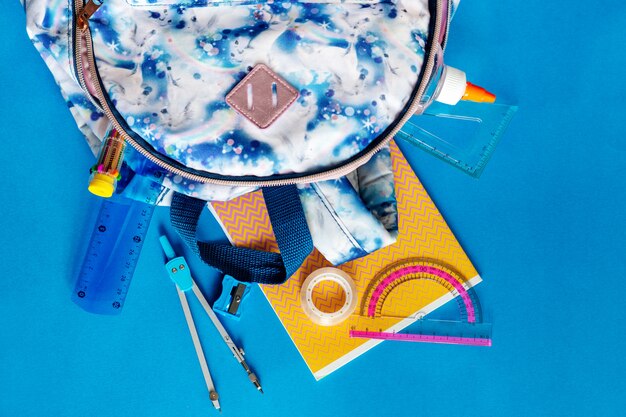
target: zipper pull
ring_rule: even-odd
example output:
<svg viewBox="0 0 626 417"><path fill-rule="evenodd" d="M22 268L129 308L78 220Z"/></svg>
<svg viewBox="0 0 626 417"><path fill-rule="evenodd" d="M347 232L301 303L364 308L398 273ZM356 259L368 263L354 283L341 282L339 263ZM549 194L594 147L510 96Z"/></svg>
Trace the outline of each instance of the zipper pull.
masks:
<svg viewBox="0 0 626 417"><path fill-rule="evenodd" d="M88 29L88 22L90 18L98 9L103 3L103 0L89 0L78 14L77 19L77 23L79 28L84 31Z"/></svg>

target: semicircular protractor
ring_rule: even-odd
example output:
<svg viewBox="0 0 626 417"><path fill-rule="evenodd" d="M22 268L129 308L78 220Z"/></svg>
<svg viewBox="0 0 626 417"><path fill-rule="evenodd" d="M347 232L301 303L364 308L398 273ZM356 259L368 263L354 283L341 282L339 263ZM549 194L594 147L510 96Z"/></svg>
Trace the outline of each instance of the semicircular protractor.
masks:
<svg viewBox="0 0 626 417"><path fill-rule="evenodd" d="M362 298L359 319L350 331L350 336L374 339L474 345L491 346L491 325L482 322L482 314L478 297L466 278L454 269L435 260L423 258L409 258L390 265L379 272L371 281ZM385 304L392 294L401 290L406 283L424 281L438 285L449 294L450 299L455 299L459 306L459 316L447 321L424 319L420 311L411 317L390 317L383 314ZM400 319L413 321L412 330L418 329L417 333L405 334L393 332L393 327Z"/></svg>
<svg viewBox="0 0 626 417"><path fill-rule="evenodd" d="M452 268L432 260L420 258L410 258L392 264L382 270L372 279L362 299L361 315L371 317L378 317L382 316L383 307L389 295L403 284L409 281L426 280L439 284L456 299L459 304L461 317L459 319L463 321L474 322L481 322L482 320L479 300L474 291L463 276Z"/></svg>

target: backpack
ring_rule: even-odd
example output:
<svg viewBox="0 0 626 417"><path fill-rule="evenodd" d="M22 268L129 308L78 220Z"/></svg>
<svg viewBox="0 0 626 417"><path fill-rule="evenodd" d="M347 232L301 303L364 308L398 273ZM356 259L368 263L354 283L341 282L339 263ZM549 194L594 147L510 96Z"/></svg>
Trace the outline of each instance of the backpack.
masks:
<svg viewBox="0 0 626 417"><path fill-rule="evenodd" d="M441 61L450 19L457 2L448 0L86 0L24 0L29 36L52 72L77 123L95 154L112 128L127 142L124 163L141 176L156 170L164 172L163 185L171 190L171 222L194 251L206 262L241 281L280 284L293 274L315 246L334 266L358 258L394 242L398 226L395 196L388 143L411 116L424 110L429 102L425 94ZM195 239L197 221L207 201L231 199L261 188L281 254L200 242Z"/></svg>

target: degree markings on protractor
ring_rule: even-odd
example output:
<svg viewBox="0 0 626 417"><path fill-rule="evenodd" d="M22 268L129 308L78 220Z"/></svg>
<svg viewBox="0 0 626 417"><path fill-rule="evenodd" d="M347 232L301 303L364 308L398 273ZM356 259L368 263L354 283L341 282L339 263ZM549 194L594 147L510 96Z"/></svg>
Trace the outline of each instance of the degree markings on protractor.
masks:
<svg viewBox="0 0 626 417"><path fill-rule="evenodd" d="M365 328L356 329L354 325L350 332L350 336L375 339L470 345L483 346L491 346L491 341L490 337L491 325L482 323L482 316L478 299L472 288L467 288L468 284L462 275L450 268L432 260L419 258L411 258L390 265L378 273L369 285L363 298L361 309L361 322L365 322ZM416 322L420 329L419 334L402 334L383 330L391 324L385 321L394 317L384 317L382 313L385 302L390 293L404 283L414 280L427 280L443 286L458 302L461 317L461 321L441 321L427 320L417 317Z"/></svg>
<svg viewBox="0 0 626 417"><path fill-rule="evenodd" d="M369 285L362 304L361 312L362 316L375 317L381 316L384 304L389 294L400 285L408 281L422 279L435 282L442 286L455 297L460 296L459 302L462 318L470 322L481 322L481 316L478 301L473 290L466 288L466 280L458 273L450 268L428 259L411 258L390 265L377 274Z"/></svg>

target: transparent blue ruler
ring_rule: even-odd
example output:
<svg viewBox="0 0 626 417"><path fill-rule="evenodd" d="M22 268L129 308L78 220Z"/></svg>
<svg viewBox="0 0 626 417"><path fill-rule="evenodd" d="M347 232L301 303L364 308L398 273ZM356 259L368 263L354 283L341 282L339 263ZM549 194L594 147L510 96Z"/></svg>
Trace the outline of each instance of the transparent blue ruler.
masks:
<svg viewBox="0 0 626 417"><path fill-rule="evenodd" d="M115 194L109 199L103 199L81 268L78 275L71 299L84 310L98 314L119 314L124 304L149 226L157 200L163 188L159 183L141 176L134 176L122 195ZM141 200L134 199L141 196Z"/></svg>
<svg viewBox="0 0 626 417"><path fill-rule="evenodd" d="M395 137L415 146L477 178L481 175L515 113L517 106L492 103L478 103L467 101L461 101L453 106L433 102L422 115L411 117Z"/></svg>

